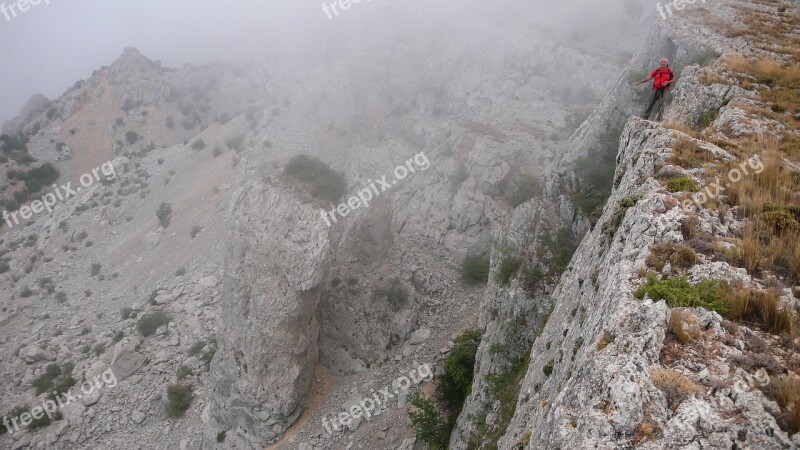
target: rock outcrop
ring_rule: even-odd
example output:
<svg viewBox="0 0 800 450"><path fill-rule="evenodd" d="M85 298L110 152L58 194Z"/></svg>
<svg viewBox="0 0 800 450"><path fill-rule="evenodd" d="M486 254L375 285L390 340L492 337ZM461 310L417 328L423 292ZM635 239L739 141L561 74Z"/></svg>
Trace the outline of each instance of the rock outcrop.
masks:
<svg viewBox="0 0 800 450"><path fill-rule="evenodd" d="M225 431L234 448L262 448L287 428L300 414L300 401L307 392L312 372L318 358L318 341L319 329L316 314L321 282L326 279L329 268L331 247L327 228L319 219L319 210L298 200L296 194L271 183L249 182L238 190L232 201L229 223L230 238L226 250L223 308L221 319L220 347L212 364L211 382L213 386L211 413L216 423L215 432Z"/></svg>

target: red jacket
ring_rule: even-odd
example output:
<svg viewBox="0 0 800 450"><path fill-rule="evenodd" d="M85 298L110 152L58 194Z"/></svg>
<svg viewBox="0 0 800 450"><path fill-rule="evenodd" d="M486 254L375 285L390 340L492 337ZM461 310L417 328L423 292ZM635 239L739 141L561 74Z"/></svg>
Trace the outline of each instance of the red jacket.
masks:
<svg viewBox="0 0 800 450"><path fill-rule="evenodd" d="M674 79L674 74L671 68L667 67L668 68L659 68L653 71L650 75L654 80L652 89L656 90L663 87L665 90L669 90L669 85L661 86L666 82Z"/></svg>

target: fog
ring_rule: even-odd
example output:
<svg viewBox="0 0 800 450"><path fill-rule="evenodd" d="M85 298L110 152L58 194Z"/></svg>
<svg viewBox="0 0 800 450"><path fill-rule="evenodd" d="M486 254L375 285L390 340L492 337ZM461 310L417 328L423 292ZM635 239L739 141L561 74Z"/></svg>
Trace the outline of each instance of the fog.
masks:
<svg viewBox="0 0 800 450"><path fill-rule="evenodd" d="M0 13L0 36L2 60L2 84L0 88L0 122L15 116L31 95L41 93L52 99L60 95L77 80L88 78L94 70L112 63L128 45L136 47L146 56L173 68L188 64L198 65L213 61L243 62L278 53L295 54L304 47L343 46L356 40L369 41L399 32L412 32L419 27L447 29L456 43L458 32L470 33L470 20L479 17L503 27L519 26L522 32L530 32L534 23L544 31L585 39L595 44L624 47L625 33L607 33L602 30L619 29L617 22L643 20L653 9L631 1L602 4L580 0L565 2L545 2L449 0L432 3L419 0L365 0L345 10L329 8L325 13L320 2L237 0L229 3L204 0L175 0L167 2L154 0L80 1L49 0L14 16L9 10L10 21Z"/></svg>

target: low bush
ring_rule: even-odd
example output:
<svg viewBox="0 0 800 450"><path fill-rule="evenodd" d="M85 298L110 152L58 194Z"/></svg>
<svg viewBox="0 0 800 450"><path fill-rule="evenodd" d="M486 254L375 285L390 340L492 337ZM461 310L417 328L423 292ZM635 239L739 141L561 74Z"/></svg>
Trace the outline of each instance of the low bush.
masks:
<svg viewBox="0 0 800 450"><path fill-rule="evenodd" d="M167 228L171 224L172 206L166 202L162 202L156 212L156 215L158 219L160 224L163 228Z"/></svg>
<svg viewBox="0 0 800 450"><path fill-rule="evenodd" d="M498 270L495 275L496 280L499 284L503 286L507 285L510 280L518 271L522 263L521 259L515 258L507 258L502 261L500 266Z"/></svg>
<svg viewBox="0 0 800 450"><path fill-rule="evenodd" d="M651 272L647 274L647 281L636 291L635 296L641 300L646 294L655 301L665 300L669 307L703 307L724 315L728 313L729 309L724 299L730 288L727 282L714 280L702 280L696 284L692 284L684 276L667 278L663 280L658 280L655 273Z"/></svg>
<svg viewBox="0 0 800 450"><path fill-rule="evenodd" d="M194 356L198 354L202 351L205 346L205 342L201 341L199 341L192 345L188 351L188 355L190 356Z"/></svg>
<svg viewBox="0 0 800 450"><path fill-rule="evenodd" d="M376 289L373 297L377 299L385 300L389 306L394 311L399 311L407 304L410 295L408 291L402 284L399 278L394 278L387 283L387 284Z"/></svg>
<svg viewBox="0 0 800 450"><path fill-rule="evenodd" d="M203 139L199 139L195 141L194 141L192 145L191 146L192 149L198 151L202 150L206 148L206 144Z"/></svg>
<svg viewBox="0 0 800 450"><path fill-rule="evenodd" d="M237 152L241 152L244 148L245 142L245 135L238 135L230 138L225 141L225 144L228 148Z"/></svg>
<svg viewBox="0 0 800 450"><path fill-rule="evenodd" d="M128 143L128 144L133 145L138 141L139 135L135 131L131 130L130 130L126 132L125 136Z"/></svg>
<svg viewBox="0 0 800 450"><path fill-rule="evenodd" d="M315 198L328 202L337 203L346 192L347 186L344 174L334 170L320 159L306 155L299 155L292 158L285 168L286 173L301 181L311 184L311 190L310 194Z"/></svg>
<svg viewBox="0 0 800 450"><path fill-rule="evenodd" d="M635 206L642 197L640 196L629 196L620 201L615 212L609 220L603 225L603 231L609 238L613 238L617 230L623 221L628 209Z"/></svg>
<svg viewBox="0 0 800 450"><path fill-rule="evenodd" d="M490 269L490 260L488 255L472 255L466 257L462 263L461 274L463 279L469 284L479 284L486 283L488 280Z"/></svg>
<svg viewBox="0 0 800 450"><path fill-rule="evenodd" d="M690 192L696 192L698 188L697 184L691 179L687 177L677 177L667 180L667 187L670 192L679 192L683 191Z"/></svg>
<svg viewBox="0 0 800 450"><path fill-rule="evenodd" d="M194 374L191 368L183 365L180 365L177 370L176 375L179 380L190 376Z"/></svg>
<svg viewBox="0 0 800 450"><path fill-rule="evenodd" d="M444 372L437 387L440 398L451 405L460 405L465 401L471 390L474 374L475 358L482 334L478 331L472 330L464 333L454 340L455 345L446 359L444 365Z"/></svg>
<svg viewBox="0 0 800 450"><path fill-rule="evenodd" d="M543 275L535 266L530 266L523 269L522 274L522 285L526 292L531 295L534 293L536 288L543 279Z"/></svg>
<svg viewBox="0 0 800 450"><path fill-rule="evenodd" d="M541 193L541 187L534 176L527 174L521 174L513 180L511 187L506 193L505 197L514 208L515 208Z"/></svg>
<svg viewBox="0 0 800 450"><path fill-rule="evenodd" d="M165 410L168 416L172 418L177 418L183 416L190 406L194 398L191 386L179 384L172 384L167 387L167 403L165 406Z"/></svg>
<svg viewBox="0 0 800 450"><path fill-rule="evenodd" d="M169 323L173 318L169 315L161 311L157 311L149 313L142 316L137 324L137 328L141 335L145 337L148 337L154 334L158 328Z"/></svg>

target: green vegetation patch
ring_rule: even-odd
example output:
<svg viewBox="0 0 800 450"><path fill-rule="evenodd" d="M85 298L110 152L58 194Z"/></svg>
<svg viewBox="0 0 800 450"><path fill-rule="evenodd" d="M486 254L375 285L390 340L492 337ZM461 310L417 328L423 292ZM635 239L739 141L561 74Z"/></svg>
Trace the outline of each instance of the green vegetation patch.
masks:
<svg viewBox="0 0 800 450"><path fill-rule="evenodd" d="M333 203L337 202L345 195L347 187L344 174L334 170L328 165L318 158L306 155L299 155L292 158L285 168L286 173L301 181L311 184L311 190L310 194L315 198Z"/></svg>
<svg viewBox="0 0 800 450"><path fill-rule="evenodd" d="M722 315L728 314L729 310L725 300L731 287L726 281L710 280L702 280L695 284L690 283L685 276L671 277L661 280L657 279L656 274L650 271L647 276L647 280L635 293L636 298L643 299L646 294L655 301L665 300L669 307L703 307L709 310L717 312Z"/></svg>

